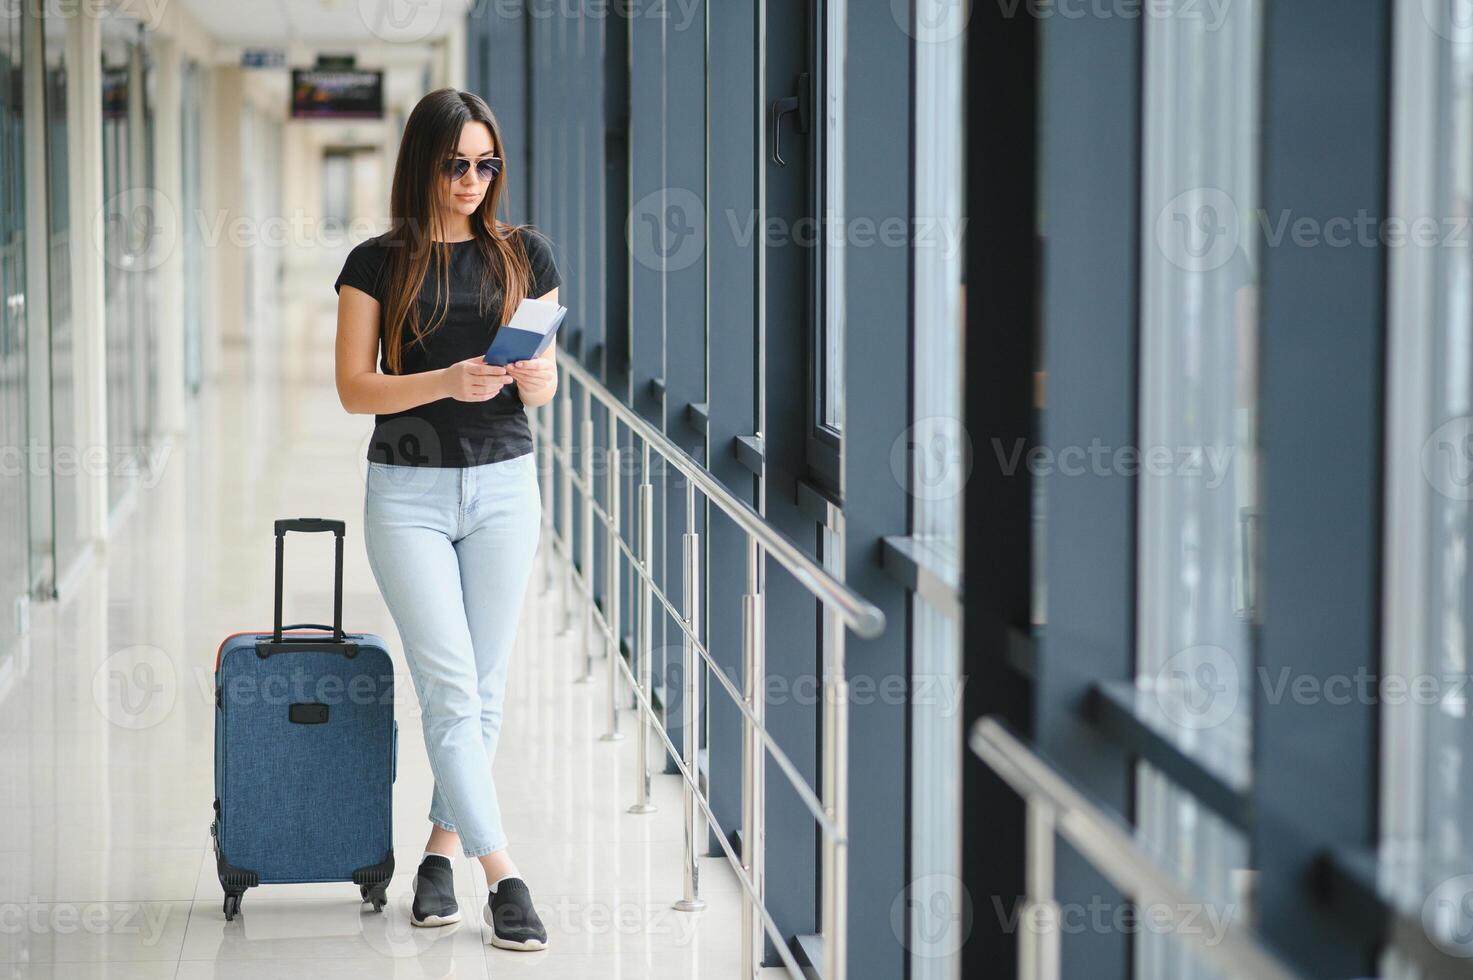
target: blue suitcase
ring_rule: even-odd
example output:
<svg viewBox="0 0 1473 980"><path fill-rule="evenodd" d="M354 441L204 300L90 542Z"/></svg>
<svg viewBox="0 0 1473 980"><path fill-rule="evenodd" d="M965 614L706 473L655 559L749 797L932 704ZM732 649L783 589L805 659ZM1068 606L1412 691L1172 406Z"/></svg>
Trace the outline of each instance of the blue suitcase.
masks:
<svg viewBox="0 0 1473 980"><path fill-rule="evenodd" d="M342 631L343 521L317 519L276 520L275 610L273 631L233 633L220 645L215 669L215 810L211 831L227 921L234 918L246 889L264 883L351 881L359 886L361 899L381 912L394 866L391 811L397 752L397 727L393 713L393 665L383 640L376 635ZM332 627L314 624L282 625L283 544L288 531L331 532L335 535L334 613Z"/></svg>

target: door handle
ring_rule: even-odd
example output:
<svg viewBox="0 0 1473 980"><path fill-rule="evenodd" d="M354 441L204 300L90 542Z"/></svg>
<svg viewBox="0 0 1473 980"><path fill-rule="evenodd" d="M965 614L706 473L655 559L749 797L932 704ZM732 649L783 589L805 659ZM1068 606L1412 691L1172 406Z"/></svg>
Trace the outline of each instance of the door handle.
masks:
<svg viewBox="0 0 1473 980"><path fill-rule="evenodd" d="M787 166L787 160L782 156L780 138L780 124L783 117L790 113L796 113L795 129L798 134L809 134L811 127L811 86L810 75L805 72L796 76L793 95L773 101L771 108L772 130L772 161L779 166Z"/></svg>

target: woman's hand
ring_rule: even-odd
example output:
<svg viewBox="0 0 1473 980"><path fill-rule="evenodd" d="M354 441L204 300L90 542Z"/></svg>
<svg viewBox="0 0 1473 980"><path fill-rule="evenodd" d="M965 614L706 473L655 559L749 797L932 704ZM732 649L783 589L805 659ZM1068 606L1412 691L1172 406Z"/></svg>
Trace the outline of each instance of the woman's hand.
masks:
<svg viewBox="0 0 1473 980"><path fill-rule="evenodd" d="M538 405L546 403L555 389L557 378L556 363L549 357L542 357L508 363L507 368L510 377L517 382L518 392L524 403Z"/></svg>
<svg viewBox="0 0 1473 980"><path fill-rule="evenodd" d="M462 361L443 369L442 390L445 396L464 402L480 402L489 400L499 394L502 388L513 380L506 368L485 363L480 355Z"/></svg>

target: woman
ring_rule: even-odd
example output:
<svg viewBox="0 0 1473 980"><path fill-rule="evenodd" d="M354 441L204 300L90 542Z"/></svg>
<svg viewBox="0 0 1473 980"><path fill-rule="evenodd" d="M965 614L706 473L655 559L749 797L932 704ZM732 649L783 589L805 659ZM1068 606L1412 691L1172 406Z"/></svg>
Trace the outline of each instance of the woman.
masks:
<svg viewBox="0 0 1473 980"><path fill-rule="evenodd" d="M377 415L370 447L364 516L366 545L373 574L398 629L422 712L424 738L434 780L428 841L417 873L411 919L416 926L439 926L459 921L450 861L456 845L481 865L490 891L484 917L498 946L521 950L546 948L547 935L509 853L491 774L517 620L539 535L540 497L525 406L546 404L557 388L554 348L535 359L496 367L482 362L491 337L526 295L556 301L559 279L549 243L539 233L495 218L505 182L503 140L492 112L477 95L446 88L425 95L407 120L393 178L390 231L353 248L338 279L336 378L340 401L348 412Z"/></svg>

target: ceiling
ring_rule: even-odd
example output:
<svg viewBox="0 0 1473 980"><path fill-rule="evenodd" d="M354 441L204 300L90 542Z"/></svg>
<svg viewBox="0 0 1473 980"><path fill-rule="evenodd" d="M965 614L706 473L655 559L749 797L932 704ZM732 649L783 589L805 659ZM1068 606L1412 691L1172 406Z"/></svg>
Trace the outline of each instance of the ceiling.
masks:
<svg viewBox="0 0 1473 980"><path fill-rule="evenodd" d="M207 33L220 42L278 47L416 43L441 39L465 14L470 0L185 0L185 5Z"/></svg>

